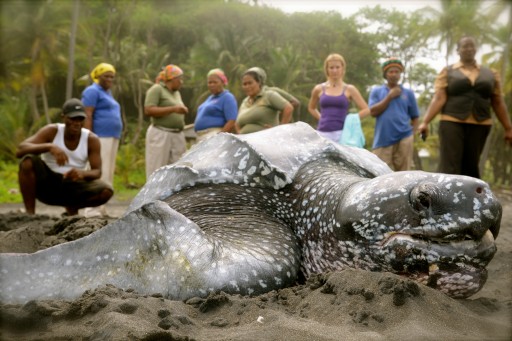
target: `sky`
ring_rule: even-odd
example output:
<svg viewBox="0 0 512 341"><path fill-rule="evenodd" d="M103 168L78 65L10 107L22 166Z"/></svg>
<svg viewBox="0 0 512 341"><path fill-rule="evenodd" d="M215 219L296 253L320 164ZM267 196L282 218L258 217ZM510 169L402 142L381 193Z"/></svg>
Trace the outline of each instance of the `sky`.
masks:
<svg viewBox="0 0 512 341"><path fill-rule="evenodd" d="M344 16L349 16L356 13L360 9L364 7L374 7L378 5L385 7L394 8L403 11L413 11L428 6L432 7L436 9L440 9L440 3L436 0L318 0L314 1L308 0L260 0L257 2L273 7L278 8L288 13L297 12L326 11L339 11Z"/></svg>

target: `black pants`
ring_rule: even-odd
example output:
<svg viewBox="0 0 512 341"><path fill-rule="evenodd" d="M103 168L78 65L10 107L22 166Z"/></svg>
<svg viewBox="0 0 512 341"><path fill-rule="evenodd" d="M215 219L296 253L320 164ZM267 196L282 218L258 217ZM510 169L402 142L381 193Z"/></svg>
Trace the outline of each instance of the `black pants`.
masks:
<svg viewBox="0 0 512 341"><path fill-rule="evenodd" d="M31 158L36 178L36 198L40 201L46 204L51 205L68 207L83 206L84 202L91 197L98 195L106 189L112 189L109 185L99 179L93 180L81 180L73 181L68 179L64 179L62 174L55 172L49 168L39 155L27 154L21 159L20 164L27 158Z"/></svg>
<svg viewBox="0 0 512 341"><path fill-rule="evenodd" d="M440 121L439 129L440 149L440 161L438 171L442 173L465 175L477 178L480 178L479 169L479 164L480 156L491 128L491 125L483 125L459 123L447 121Z"/></svg>

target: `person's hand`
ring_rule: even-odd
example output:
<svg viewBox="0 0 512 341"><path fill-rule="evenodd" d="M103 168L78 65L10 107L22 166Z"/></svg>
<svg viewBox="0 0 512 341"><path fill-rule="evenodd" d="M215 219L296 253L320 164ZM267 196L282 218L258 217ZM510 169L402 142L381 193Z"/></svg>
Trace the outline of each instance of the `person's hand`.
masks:
<svg viewBox="0 0 512 341"><path fill-rule="evenodd" d="M59 166L62 166L68 163L68 157L67 155L62 149L55 145L53 145L50 149L49 151L54 157L56 161Z"/></svg>
<svg viewBox="0 0 512 341"><path fill-rule="evenodd" d="M425 140L428 136L429 135L428 124L424 123L422 123L418 126L417 131L418 133L421 137L424 142Z"/></svg>
<svg viewBox="0 0 512 341"><path fill-rule="evenodd" d="M391 88L388 94L389 97L390 95L390 98L395 98L399 96L400 96L401 92L401 88L398 86L394 86L396 87Z"/></svg>
<svg viewBox="0 0 512 341"><path fill-rule="evenodd" d="M84 178L83 173L83 172L74 168L73 168L67 172L68 173L63 174L64 179L67 179L73 181L81 180Z"/></svg>
<svg viewBox="0 0 512 341"><path fill-rule="evenodd" d="M177 105L176 107L175 105L175 110L173 112L177 113L186 114L189 112L188 108L186 106L182 105Z"/></svg>

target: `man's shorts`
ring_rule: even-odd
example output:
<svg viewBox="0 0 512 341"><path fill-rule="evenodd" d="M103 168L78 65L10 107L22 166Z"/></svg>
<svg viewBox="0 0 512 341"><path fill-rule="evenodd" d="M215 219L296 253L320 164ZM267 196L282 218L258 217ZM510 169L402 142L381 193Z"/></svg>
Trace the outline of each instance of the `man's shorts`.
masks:
<svg viewBox="0 0 512 341"><path fill-rule="evenodd" d="M98 195L105 189L113 190L108 184L98 179L89 181L83 180L74 181L64 178L62 174L52 171L42 159L37 155L28 154L21 159L20 163L27 158L31 158L36 178L36 198L40 201L46 204L51 205L68 207L79 206L83 204L88 198Z"/></svg>

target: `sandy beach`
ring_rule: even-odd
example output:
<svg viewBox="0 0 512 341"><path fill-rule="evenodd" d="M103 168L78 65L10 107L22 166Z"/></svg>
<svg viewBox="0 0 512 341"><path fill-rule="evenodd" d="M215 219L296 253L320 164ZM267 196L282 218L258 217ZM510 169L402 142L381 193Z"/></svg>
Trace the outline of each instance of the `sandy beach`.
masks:
<svg viewBox="0 0 512 341"><path fill-rule="evenodd" d="M500 190L496 192L504 209L500 233L497 239L498 252L488 267L489 278L481 291L468 299L456 300L448 297L440 292L395 275L387 273L374 273L351 269L314 276L305 283L254 297L244 297L220 292L205 298L193 298L184 302L165 299L161 294L141 295L129 289L124 290L108 285L86 292L74 301L50 300L33 301L23 305L0 305L0 340L299 340L512 340L512 191ZM24 215L19 204L0 205L0 252L32 252L85 236L114 220L124 212L128 203L112 201L108 206L110 218L61 217L62 208L39 205L37 216Z"/></svg>

